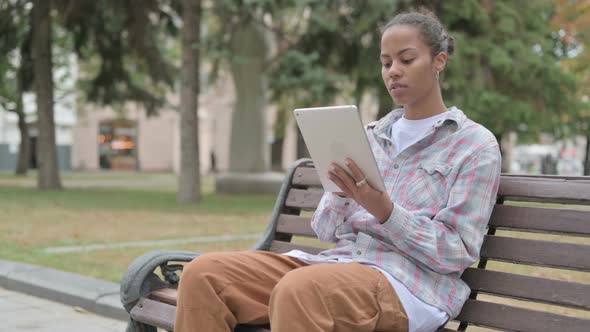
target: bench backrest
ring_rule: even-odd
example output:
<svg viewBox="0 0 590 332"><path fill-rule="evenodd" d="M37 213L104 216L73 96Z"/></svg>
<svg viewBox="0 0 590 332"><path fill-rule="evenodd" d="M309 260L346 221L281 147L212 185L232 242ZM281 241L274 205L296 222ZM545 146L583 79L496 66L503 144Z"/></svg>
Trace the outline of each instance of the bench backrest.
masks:
<svg viewBox="0 0 590 332"><path fill-rule="evenodd" d="M471 295L454 325L460 331L471 325L517 331L590 331L590 177L531 176L502 175L497 202L493 212L481 251L481 258L478 264L466 270L462 277L472 289ZM258 249L282 253L294 249L299 249L312 253L319 252L327 247L311 240L316 236L310 226L311 213L315 210L323 193L317 174L310 160L299 160L291 170L283 186L273 213L273 220L264 239L258 245Z"/></svg>

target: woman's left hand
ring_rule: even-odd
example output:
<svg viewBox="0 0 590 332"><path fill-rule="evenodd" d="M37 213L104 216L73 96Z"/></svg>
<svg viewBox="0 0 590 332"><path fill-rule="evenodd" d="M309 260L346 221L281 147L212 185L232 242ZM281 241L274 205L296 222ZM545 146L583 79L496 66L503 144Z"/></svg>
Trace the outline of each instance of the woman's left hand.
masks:
<svg viewBox="0 0 590 332"><path fill-rule="evenodd" d="M365 176L352 159L346 159L345 164L352 174L352 176L348 174L345 170L335 163L331 164L331 169L328 174L328 178L344 191L345 196L353 199L367 211L382 223L388 220L394 208L393 203L388 194L384 192L380 192L375 189L367 182Z"/></svg>

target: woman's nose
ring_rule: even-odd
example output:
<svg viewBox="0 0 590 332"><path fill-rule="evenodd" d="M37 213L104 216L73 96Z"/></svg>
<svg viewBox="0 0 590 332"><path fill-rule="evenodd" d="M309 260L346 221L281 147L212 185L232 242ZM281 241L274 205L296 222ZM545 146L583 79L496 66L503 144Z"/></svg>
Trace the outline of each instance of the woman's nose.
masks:
<svg viewBox="0 0 590 332"><path fill-rule="evenodd" d="M388 71L388 76L391 78L397 78L401 77L402 73L398 65L392 64Z"/></svg>

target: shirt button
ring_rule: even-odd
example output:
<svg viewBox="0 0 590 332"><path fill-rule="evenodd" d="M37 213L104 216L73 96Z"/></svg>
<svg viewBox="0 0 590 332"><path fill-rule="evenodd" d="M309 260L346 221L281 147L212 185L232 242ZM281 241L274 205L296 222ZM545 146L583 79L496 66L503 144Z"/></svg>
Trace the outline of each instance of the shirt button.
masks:
<svg viewBox="0 0 590 332"><path fill-rule="evenodd" d="M399 164L394 164L393 167L394 169L398 169L399 168Z"/></svg>
<svg viewBox="0 0 590 332"><path fill-rule="evenodd" d="M349 202L345 202L344 204L345 206L349 206L351 204Z"/></svg>
<svg viewBox="0 0 590 332"><path fill-rule="evenodd" d="M357 250L356 253L357 255L361 255L362 253L362 251L361 250Z"/></svg>

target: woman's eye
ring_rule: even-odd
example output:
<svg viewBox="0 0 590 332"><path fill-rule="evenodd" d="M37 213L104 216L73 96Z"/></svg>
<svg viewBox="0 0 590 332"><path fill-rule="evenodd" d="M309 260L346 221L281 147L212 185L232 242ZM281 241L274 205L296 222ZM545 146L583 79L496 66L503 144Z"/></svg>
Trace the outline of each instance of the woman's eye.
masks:
<svg viewBox="0 0 590 332"><path fill-rule="evenodd" d="M382 63L382 66L385 68L390 68L391 67L391 63Z"/></svg>
<svg viewBox="0 0 590 332"><path fill-rule="evenodd" d="M414 60L414 58L410 59L403 59L400 61L404 64L409 64L413 62Z"/></svg>

